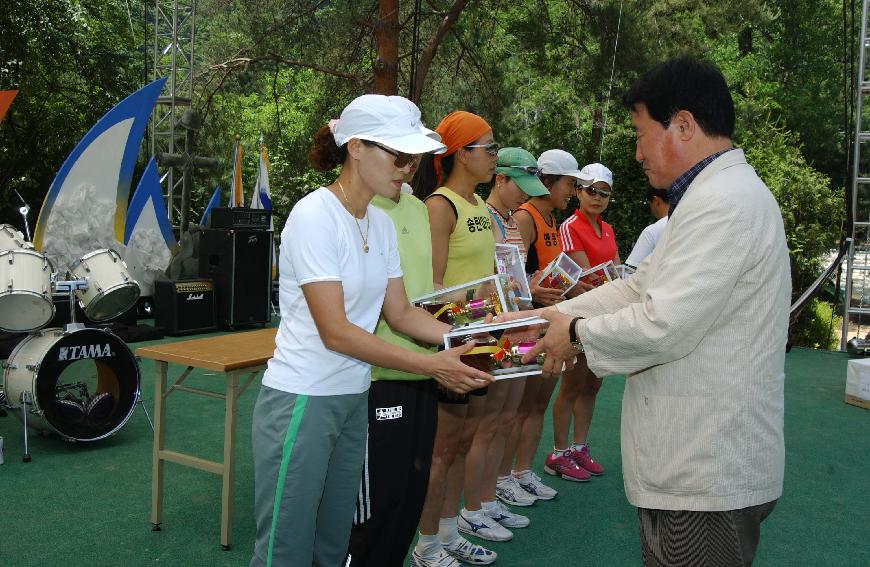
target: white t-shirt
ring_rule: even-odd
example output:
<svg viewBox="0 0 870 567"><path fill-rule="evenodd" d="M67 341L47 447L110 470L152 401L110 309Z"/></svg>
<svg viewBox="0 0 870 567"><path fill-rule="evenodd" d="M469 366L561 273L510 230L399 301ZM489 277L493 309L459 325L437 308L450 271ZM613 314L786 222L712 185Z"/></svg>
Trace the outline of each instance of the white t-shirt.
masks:
<svg viewBox="0 0 870 567"><path fill-rule="evenodd" d="M668 216L664 216L656 222L648 226L642 231L629 256L623 263L636 268L645 258L651 254L664 231L668 220Z"/></svg>
<svg viewBox="0 0 870 567"><path fill-rule="evenodd" d="M263 378L264 385L287 392L315 396L363 393L370 386L370 364L329 350L323 344L300 286L313 282L336 281L341 283L344 296L344 311L348 320L368 332L374 331L382 309L388 279L402 276L395 232L392 222L386 214L371 205L367 206L369 252L365 254L360 230L366 232L366 219L356 220L333 193L322 187L300 200L290 212L281 236L279 292L281 319L276 338L276 349Z"/></svg>

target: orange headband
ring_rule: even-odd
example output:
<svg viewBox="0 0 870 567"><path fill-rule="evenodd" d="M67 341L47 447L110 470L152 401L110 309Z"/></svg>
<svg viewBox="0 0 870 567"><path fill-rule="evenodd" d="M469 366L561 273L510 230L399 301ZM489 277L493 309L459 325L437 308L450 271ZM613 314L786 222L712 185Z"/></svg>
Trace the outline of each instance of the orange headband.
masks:
<svg viewBox="0 0 870 567"><path fill-rule="evenodd" d="M491 126L482 118L475 114L464 111L454 111L446 116L439 124L435 130L441 137L442 142L447 146L445 153L434 155L434 167L438 186L442 185L442 172L441 161L443 157L451 155L461 148L470 144L492 130Z"/></svg>

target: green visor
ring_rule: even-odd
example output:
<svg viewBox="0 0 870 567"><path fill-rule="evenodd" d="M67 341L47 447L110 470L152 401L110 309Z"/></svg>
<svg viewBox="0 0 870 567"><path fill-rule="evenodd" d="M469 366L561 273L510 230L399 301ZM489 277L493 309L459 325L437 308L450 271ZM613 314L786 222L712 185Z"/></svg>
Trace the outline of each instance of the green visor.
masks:
<svg viewBox="0 0 870 567"><path fill-rule="evenodd" d="M539 171L535 158L528 152L521 148L502 148L499 152L495 173L502 174L512 179L524 193L531 197L548 196L549 192L538 177Z"/></svg>

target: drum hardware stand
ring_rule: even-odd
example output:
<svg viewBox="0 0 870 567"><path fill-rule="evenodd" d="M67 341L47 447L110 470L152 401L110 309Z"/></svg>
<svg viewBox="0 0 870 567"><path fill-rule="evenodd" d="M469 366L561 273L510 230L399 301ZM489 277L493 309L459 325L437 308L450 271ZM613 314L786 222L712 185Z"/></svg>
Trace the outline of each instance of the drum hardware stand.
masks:
<svg viewBox="0 0 870 567"><path fill-rule="evenodd" d="M55 282L55 295L59 295L68 294L70 311L70 323L64 326L64 330L66 333L87 328L84 324L76 321L75 298L75 290L84 290L88 288L88 284L87 280L82 279L80 280L64 280Z"/></svg>
<svg viewBox="0 0 870 567"><path fill-rule="evenodd" d="M139 404L145 415L148 422L153 435L154 430L154 426L149 414L147 410L143 399L140 391L137 394L137 400L135 403Z"/></svg>
<svg viewBox="0 0 870 567"><path fill-rule="evenodd" d="M25 391L21 393L21 406L23 426L24 452L22 459L24 463L31 462L31 457L29 453L28 443L27 420L27 404L31 403L29 392Z"/></svg>

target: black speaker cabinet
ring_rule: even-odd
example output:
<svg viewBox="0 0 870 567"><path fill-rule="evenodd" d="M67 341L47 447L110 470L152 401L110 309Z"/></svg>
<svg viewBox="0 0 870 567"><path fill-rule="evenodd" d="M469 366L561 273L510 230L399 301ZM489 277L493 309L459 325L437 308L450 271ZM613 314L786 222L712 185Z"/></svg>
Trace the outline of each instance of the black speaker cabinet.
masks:
<svg viewBox="0 0 870 567"><path fill-rule="evenodd" d="M267 324L271 317L270 297L272 270L272 231L246 230L203 229L200 242L199 269L201 277L212 279L216 285L218 322L221 327L230 328L241 325Z"/></svg>
<svg viewBox="0 0 870 567"><path fill-rule="evenodd" d="M164 329L165 334L176 336L211 331L217 329L216 316L216 296L214 283L208 279L187 279L183 280L156 280L154 288L154 311L155 325Z"/></svg>

